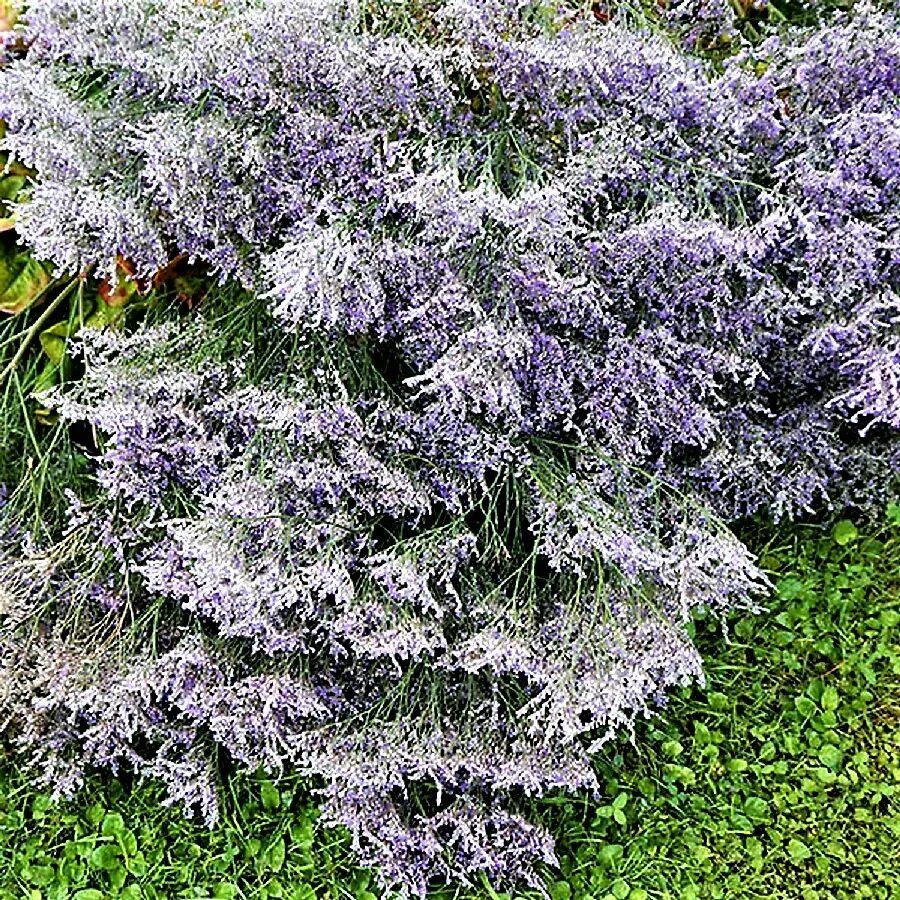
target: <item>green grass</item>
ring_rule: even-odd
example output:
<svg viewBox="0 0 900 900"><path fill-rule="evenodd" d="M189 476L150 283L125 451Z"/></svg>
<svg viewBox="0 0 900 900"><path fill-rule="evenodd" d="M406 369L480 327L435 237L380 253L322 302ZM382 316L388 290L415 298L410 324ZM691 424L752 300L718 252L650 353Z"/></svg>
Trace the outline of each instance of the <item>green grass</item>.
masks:
<svg viewBox="0 0 900 900"><path fill-rule="evenodd" d="M224 821L214 831L185 820L179 812L161 807L162 792L147 785L128 791L118 779L97 780L88 787L80 803L56 805L44 794L32 790L23 776L8 768L0 780L0 898L73 898L77 900L195 897L285 897L308 900L321 896L364 898L371 875L355 869L345 839L316 825L316 808L285 785L278 787L263 778L236 779L230 786Z"/></svg>
<svg viewBox="0 0 900 900"><path fill-rule="evenodd" d="M796 529L766 548L764 563L775 572L776 590L767 613L735 622L731 644L722 648L717 629L702 622L696 635L707 661L707 687L683 691L666 712L640 731L635 747L619 746L600 762L609 801L599 807L562 805L557 827L562 834L564 880L553 896L585 898L784 898L788 900L900 898L900 584L900 509L891 507L891 521L880 535L861 536L846 522L829 534L815 528Z"/></svg>
<svg viewBox="0 0 900 900"><path fill-rule="evenodd" d="M735 620L729 645L712 622L698 622L696 638L707 658L707 687L684 689L659 716L639 729L634 746L623 738L597 760L605 795L599 802L554 797L540 802L536 810L558 835L562 870L547 873L552 900L725 899L843 900L900 898L900 733L900 507L891 507L886 525L859 535L847 522L828 532L814 526L782 530L762 548L777 587L767 613ZM150 784L127 787L115 779L96 779L75 803L56 805L8 761L0 770L0 900L219 897L374 900L372 875L355 867L346 836L320 826L306 790L288 779L277 785L259 777L236 778L227 785L224 822L212 832L160 806L161 792ZM445 889L435 896L512 900L485 887L467 891Z"/></svg>

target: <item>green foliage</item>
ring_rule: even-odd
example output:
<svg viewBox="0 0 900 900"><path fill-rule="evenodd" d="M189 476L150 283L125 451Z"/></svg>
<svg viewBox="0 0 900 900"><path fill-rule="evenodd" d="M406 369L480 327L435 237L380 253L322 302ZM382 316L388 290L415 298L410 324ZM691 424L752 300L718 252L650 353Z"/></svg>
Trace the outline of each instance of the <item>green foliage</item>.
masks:
<svg viewBox="0 0 900 900"><path fill-rule="evenodd" d="M0 778L0 900L108 900L173 900L177 898L284 898L288 900L313 900L318 897L368 898L371 875L354 867L343 837L319 827L316 810L307 797L285 783L277 787L263 778L234 779L228 786L232 794L226 819L215 831L185 820L180 812L160 806L161 794L150 786L127 789L117 780L91 783L80 803L56 805L46 795L36 792L17 774L7 769Z"/></svg>
<svg viewBox="0 0 900 900"><path fill-rule="evenodd" d="M35 396L57 385L79 377L81 365L70 352L70 343L82 327L119 327L163 315L170 318L192 308L208 293L208 287L181 258L160 273L156 283L139 288L122 268L115 284L84 278L53 279L48 268L15 244L12 232L5 232L0 218L0 489L7 489L18 514L15 520L29 523L34 533L52 532L66 511L65 489L73 489L81 496L89 496L92 482L88 476L87 454L94 450L93 436L83 435L74 441L71 427L58 424L56 416L42 406ZM228 332L252 327L251 319L232 305L229 322L222 322L220 339L235 338ZM236 290L222 287L219 308L231 299ZM5 188L13 176L0 176L0 213ZM2 531L2 507L0 503L0 535Z"/></svg>
<svg viewBox="0 0 900 900"><path fill-rule="evenodd" d="M891 507L885 532L877 538L842 520L831 531L804 527L766 548L763 560L777 585L767 613L735 622L731 643L722 650L716 625L699 623L697 639L707 661L708 687L687 689L637 736L636 745L613 747L600 763L609 799L600 805L561 803L554 818L561 839L562 870L573 897L601 900L620 897L677 900L767 898L790 900L856 900L864 897L900 899L900 861L896 849L900 833L900 515Z"/></svg>
<svg viewBox="0 0 900 900"><path fill-rule="evenodd" d="M28 254L16 248L9 240L0 239L0 314L17 314L23 311L42 298L53 281L48 267L36 260ZM0 178L0 197L2 197L4 181Z"/></svg>
<svg viewBox="0 0 900 900"><path fill-rule="evenodd" d="M892 504L881 535L843 521L831 529L795 528L765 546L763 560L777 585L767 613L733 622L731 641L724 649L716 623L698 622L696 637L707 657L707 687L686 689L640 731L634 744L621 740L598 759L606 795L596 801L561 798L542 801L539 808L559 839L561 870L546 873L551 900L844 900L900 898L900 867L895 850L900 836L900 507ZM213 832L183 819L179 812L161 808L156 788L98 781L89 786L79 803L56 805L8 767L0 776L0 900L74 900L208 898L374 899L371 875L356 868L345 836L322 827L306 790L291 779L230 779L225 822ZM514 900L485 886L470 890L444 889L434 899Z"/></svg>

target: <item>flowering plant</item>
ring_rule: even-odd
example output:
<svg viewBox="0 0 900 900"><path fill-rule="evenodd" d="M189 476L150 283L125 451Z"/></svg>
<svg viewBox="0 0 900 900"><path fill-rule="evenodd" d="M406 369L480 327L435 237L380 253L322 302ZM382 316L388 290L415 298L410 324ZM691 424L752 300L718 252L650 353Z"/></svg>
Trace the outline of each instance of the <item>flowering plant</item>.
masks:
<svg viewBox="0 0 900 900"><path fill-rule="evenodd" d="M898 215L900 44L895 18L863 4L852 19L743 50L717 71L656 32L554 3L449 0L391 5L336 1L34 0L21 36L30 50L0 70L0 116L9 123L6 151L42 174L16 212L23 238L62 271L91 265L110 278L120 257L146 282L181 253L233 292L237 283L271 310L243 345L199 324L83 334L84 378L45 399L63 419L93 426L100 494L74 499L71 529L58 544L24 548L11 563L1 660L31 660L35 678L6 704L60 790L76 785L86 765L126 766L166 781L172 799L216 817L212 748L247 766L292 767L319 778L327 815L353 829L363 860L380 865L384 883L421 897L433 878L534 879L534 860L553 861L550 837L521 814L523 795L596 787L589 753L702 669L687 628L698 608L720 615L755 602L765 578L724 522L757 513L778 517L882 501L900 466Z"/></svg>

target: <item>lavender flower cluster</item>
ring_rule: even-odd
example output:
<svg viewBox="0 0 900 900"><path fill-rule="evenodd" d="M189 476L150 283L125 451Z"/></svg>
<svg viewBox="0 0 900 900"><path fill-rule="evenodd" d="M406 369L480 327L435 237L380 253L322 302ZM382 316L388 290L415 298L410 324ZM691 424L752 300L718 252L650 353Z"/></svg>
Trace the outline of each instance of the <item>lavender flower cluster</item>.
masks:
<svg viewBox="0 0 900 900"><path fill-rule="evenodd" d="M9 124L4 148L42 176L17 211L17 227L36 252L64 270L112 274L121 256L145 279L183 252L221 282L239 283L272 311L261 345L223 355L203 324L84 335L85 378L46 399L65 421L89 423L97 437L99 497L75 499L71 531L51 548L24 546L0 595L0 667L19 683L4 713L61 791L75 788L87 766L125 767L166 782L172 800L216 819L214 747L242 765L306 772L318 780L329 820L350 827L362 859L403 895L423 896L431 881L487 873L495 882L536 881L535 861L553 862L551 837L522 814L524 796L597 787L589 756L600 744L663 701L667 688L703 676L687 627L697 609L720 615L753 604L766 580L724 522L755 513L777 517L882 502L900 470L900 33L896 16L861 3L852 18L742 50L716 71L658 32L580 12L580 4L466 0L370 4L357 0L33 0L21 39L30 50L0 69L0 117Z"/></svg>

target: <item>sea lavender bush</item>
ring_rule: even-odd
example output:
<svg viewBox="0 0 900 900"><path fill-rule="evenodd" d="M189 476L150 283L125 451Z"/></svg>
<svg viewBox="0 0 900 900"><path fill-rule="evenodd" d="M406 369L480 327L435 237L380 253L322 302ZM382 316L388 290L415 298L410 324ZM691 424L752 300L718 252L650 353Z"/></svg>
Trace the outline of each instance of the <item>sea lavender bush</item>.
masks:
<svg viewBox="0 0 900 900"><path fill-rule="evenodd" d="M99 494L74 498L69 530L12 552L4 591L3 668L16 677L3 713L59 790L74 790L88 766L124 767L166 782L172 800L215 820L215 758L314 776L329 820L351 827L363 861L379 865L384 885L421 897L432 880L489 875L497 884L536 879L534 861L553 862L552 840L524 814L523 798L556 790L595 789L591 750L663 702L667 688L703 676L688 624L699 609L720 616L755 603L765 579L724 522L755 514L779 517L881 503L900 469L898 230L900 51L896 16L865 6L818 29L743 47L717 70L660 32L574 4L454 0L392 4L266 1L34 0L19 38L29 49L0 69L0 110L8 153L41 174L16 212L22 238L60 269L113 276L123 258L142 284L182 253L215 280L257 296L271 314L249 344L217 341L213 324L146 327L131 333L85 331L79 345L85 377L43 399L66 421L91 426ZM675 4L672 18L719 29L725 6Z"/></svg>
<svg viewBox="0 0 900 900"><path fill-rule="evenodd" d="M597 788L589 757L591 750L664 700L665 689L703 675L686 627L697 608L723 615L758 593L763 578L738 540L692 500L589 449L507 447L508 461L463 460L449 453L442 434L424 444L421 417L388 393L361 392L350 372L281 347L272 377L255 384L236 366L197 354L203 333L162 327L128 337L100 332L82 338L86 375L77 385L48 399L61 416L91 424L104 434L98 477L106 492L86 505L74 497L69 530L54 550L57 561L28 546L9 566L14 604L6 615L4 657L19 689L7 708L26 747L60 791L75 790L88 766L127 768L165 781L171 798L214 822L217 812L212 747L247 766L303 771L319 780L326 814L355 833L363 860L380 865L384 883L421 895L430 881L487 872L498 881L534 880L533 862L554 860L549 835L518 812L523 798L555 789ZM117 634L113 651L96 636ZM38 621L44 633L36 641L29 625Z"/></svg>

